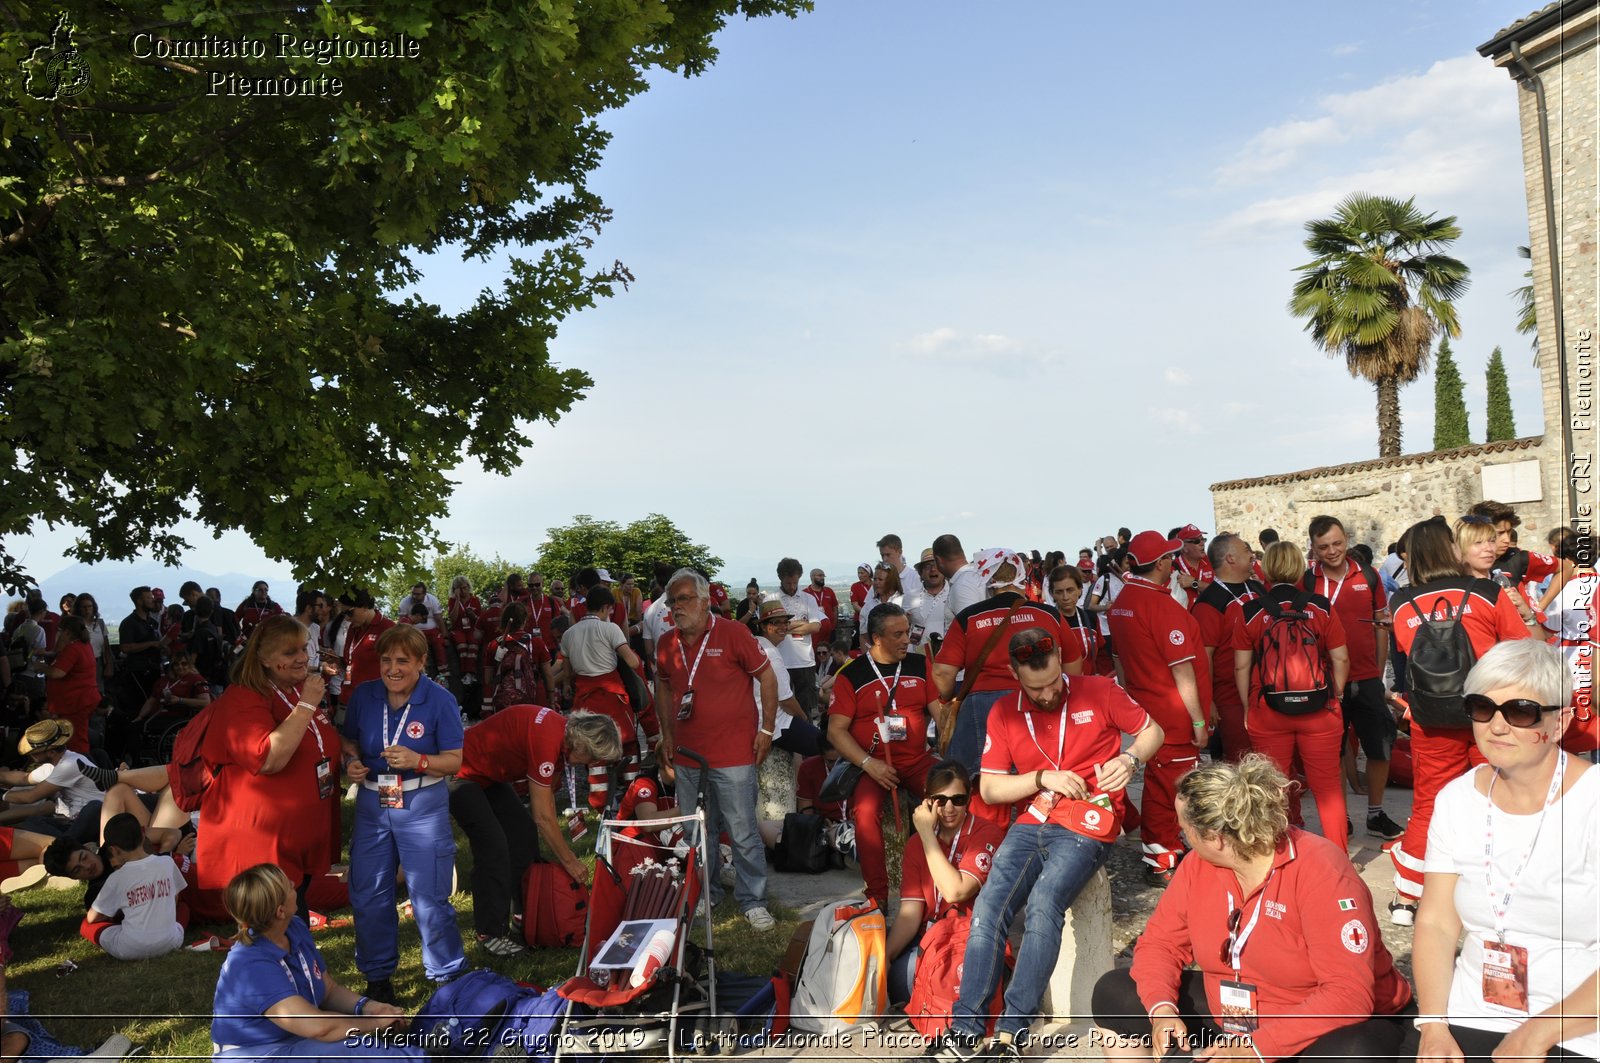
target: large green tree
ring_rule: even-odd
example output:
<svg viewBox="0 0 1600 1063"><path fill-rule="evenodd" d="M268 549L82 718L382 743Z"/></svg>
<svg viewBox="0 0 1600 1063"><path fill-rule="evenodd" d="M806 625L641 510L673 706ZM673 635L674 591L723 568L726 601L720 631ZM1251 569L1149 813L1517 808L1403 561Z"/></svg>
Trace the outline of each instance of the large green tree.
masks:
<svg viewBox="0 0 1600 1063"><path fill-rule="evenodd" d="M540 550L537 568L548 576L568 580L580 567L593 566L632 574L647 585L654 566L659 563L696 567L713 576L723 565L723 559L710 553L709 548L693 542L665 516L653 513L624 526L612 521L597 520L588 515L578 514L570 525L547 528L547 537Z"/></svg>
<svg viewBox="0 0 1600 1063"><path fill-rule="evenodd" d="M1487 422L1486 443L1516 439L1516 434L1508 378L1504 364L1501 349L1497 346L1493 350L1486 369L1487 400Z"/></svg>
<svg viewBox="0 0 1600 1063"><path fill-rule="evenodd" d="M462 462L503 474L516 467L533 421L555 421L592 383L583 371L553 365L548 348L559 323L631 279L622 263L590 264L591 241L610 213L588 183L609 140L597 118L643 91L656 70L698 75L714 60L713 35L733 15L795 14L809 0L405 0L237 5L198 0L127 6L90 0L8 0L0 5L0 70L0 103L0 541L26 533L35 521L82 529L73 552L85 561L149 554L174 562L184 545L173 524L190 516L218 531L237 527L307 580L359 579L407 563L430 545ZM443 251L480 259L511 248L505 280L454 314L406 293L419 279L417 255Z"/></svg>
<svg viewBox="0 0 1600 1063"><path fill-rule="evenodd" d="M1440 340L1435 363L1435 396L1433 449L1441 450L1467 446L1471 443L1466 404L1464 398L1464 382L1454 360L1448 337L1444 337Z"/></svg>
<svg viewBox="0 0 1600 1063"><path fill-rule="evenodd" d="M1300 266L1289 305L1291 314L1307 319L1305 327L1319 347L1331 355L1344 358L1350 375L1370 381L1376 390L1380 457L1398 456L1402 450L1399 386L1415 380L1426 367L1434 334L1460 335L1453 302L1467 289L1469 268L1443 251L1461 234L1455 218L1422 213L1411 199L1403 200L1357 193L1340 203L1332 217L1307 222L1305 246L1314 258Z"/></svg>

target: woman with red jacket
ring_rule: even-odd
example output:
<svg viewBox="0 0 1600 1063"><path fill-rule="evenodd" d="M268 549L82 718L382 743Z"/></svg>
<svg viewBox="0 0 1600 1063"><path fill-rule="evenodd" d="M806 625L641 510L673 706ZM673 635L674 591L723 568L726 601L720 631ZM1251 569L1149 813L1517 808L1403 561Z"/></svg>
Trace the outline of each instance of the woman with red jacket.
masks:
<svg viewBox="0 0 1600 1063"><path fill-rule="evenodd" d="M86 623L74 614L62 617L53 660L46 672L47 713L73 723L73 734L67 749L88 755L90 749L88 741L90 719L101 699L97 677L97 666Z"/></svg>
<svg viewBox="0 0 1600 1063"><path fill-rule="evenodd" d="M1398 589L1389 601L1396 653L1409 657L1425 622L1457 618L1470 640L1474 661L1499 642L1530 637L1530 632L1509 593L1492 580L1471 575L1465 559L1482 555L1485 529L1491 542L1495 530L1486 518L1465 517L1453 529L1439 519L1414 525L1405 535L1407 563L1411 574L1411 587ZM1389 850L1396 870L1396 896L1389 906L1391 923L1412 926L1423 887L1427 836L1436 797L1445 785L1484 759L1473 741L1471 722L1464 709L1462 689L1438 700L1423 693L1418 676L1410 676L1410 745L1413 764L1413 802L1405 836Z"/></svg>
<svg viewBox="0 0 1600 1063"><path fill-rule="evenodd" d="M1137 942L1131 969L1108 972L1094 988L1093 1007L1106 1059L1160 1059L1176 1041L1197 1049L1194 1058L1270 1061L1296 1056L1308 1059L1393 1059L1415 1013L1411 991L1380 938L1371 894L1343 850L1324 839L1289 826L1285 801L1286 777L1264 756L1250 753L1237 764L1214 763L1186 774L1177 785L1176 807L1181 830L1191 847Z"/></svg>

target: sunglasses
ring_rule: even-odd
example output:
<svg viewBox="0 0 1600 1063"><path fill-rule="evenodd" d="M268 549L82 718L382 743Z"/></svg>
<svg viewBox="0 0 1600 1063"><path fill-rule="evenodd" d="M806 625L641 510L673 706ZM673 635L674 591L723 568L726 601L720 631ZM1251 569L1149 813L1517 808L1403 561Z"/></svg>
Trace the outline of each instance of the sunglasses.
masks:
<svg viewBox="0 0 1600 1063"><path fill-rule="evenodd" d="M1042 660L1055 652L1056 644L1053 637L1045 636L1035 643L1018 647L1011 651L1012 660L1018 663L1026 663L1037 658Z"/></svg>
<svg viewBox="0 0 1600 1063"><path fill-rule="evenodd" d="M1242 917L1242 908L1234 908L1230 915L1228 922L1228 936L1221 949L1221 960L1223 964L1231 968L1233 960L1232 955Z"/></svg>
<svg viewBox="0 0 1600 1063"><path fill-rule="evenodd" d="M1530 699L1511 699L1503 703L1498 703L1481 694L1467 694L1464 699L1465 709L1474 723L1489 723L1498 710L1508 725L1519 728L1533 728L1539 725L1545 712L1559 712L1565 706L1546 706Z"/></svg>
<svg viewBox="0 0 1600 1063"><path fill-rule="evenodd" d="M958 808L968 805L970 798L970 794L963 793L947 795L932 795L927 800L937 808L941 808L948 803Z"/></svg>
<svg viewBox="0 0 1600 1063"><path fill-rule="evenodd" d="M1489 518L1481 515L1468 514L1461 517L1460 522L1465 524L1476 525L1493 525L1494 522Z"/></svg>

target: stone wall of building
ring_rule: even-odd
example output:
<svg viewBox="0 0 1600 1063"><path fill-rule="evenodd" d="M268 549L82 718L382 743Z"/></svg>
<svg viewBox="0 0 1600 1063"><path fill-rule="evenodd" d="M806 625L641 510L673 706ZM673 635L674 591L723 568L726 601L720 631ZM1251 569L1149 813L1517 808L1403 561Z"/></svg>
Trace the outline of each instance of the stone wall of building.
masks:
<svg viewBox="0 0 1600 1063"><path fill-rule="evenodd" d="M1527 543L1540 542L1557 520L1558 509L1553 491L1564 471L1559 449L1545 446L1544 437L1535 436L1508 442L1362 462L1212 484L1215 530L1237 532L1255 545L1260 529L1272 527L1285 539L1304 545L1309 520L1325 513L1339 517L1354 541L1368 543L1378 557L1410 524L1433 515L1458 516L1487 495L1516 506L1523 521L1521 534Z"/></svg>

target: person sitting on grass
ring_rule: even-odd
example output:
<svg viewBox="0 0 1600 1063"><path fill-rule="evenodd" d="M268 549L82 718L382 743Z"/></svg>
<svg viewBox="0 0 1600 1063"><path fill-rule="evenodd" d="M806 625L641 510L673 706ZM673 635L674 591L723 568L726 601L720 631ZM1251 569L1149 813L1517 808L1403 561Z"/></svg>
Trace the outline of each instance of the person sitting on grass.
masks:
<svg viewBox="0 0 1600 1063"><path fill-rule="evenodd" d="M105 826L104 858L114 869L91 904L81 933L116 959L137 960L166 954L181 947L188 915L187 909L176 900L188 883L173 861L149 854L144 847L143 827L133 815L125 812L114 816Z"/></svg>
<svg viewBox="0 0 1600 1063"><path fill-rule="evenodd" d="M105 789L117 781L116 771L101 768L88 758L67 748L75 732L71 721L50 718L38 722L27 728L18 744L18 752L28 757L32 765L29 770L0 770L0 786L11 787L4 793L4 804L11 806L28 806L37 802L54 801L53 811L27 815L20 823L24 830L56 836L68 835L85 842L97 832L99 824L99 805Z"/></svg>
<svg viewBox="0 0 1600 1063"><path fill-rule="evenodd" d="M333 980L304 920L297 919L298 904L295 886L277 865L261 864L241 870L225 888L225 903L239 930L222 966L215 991L211 1035L215 1061L286 1059L306 1061L365 1058L426 1059L422 1048L386 1044L372 1035L408 1023L401 1008L363 997Z"/></svg>

